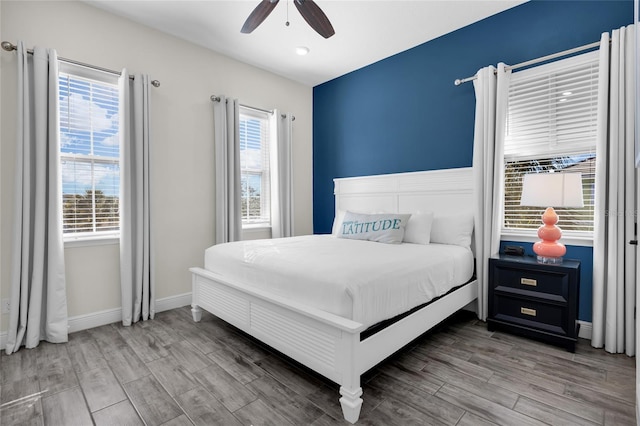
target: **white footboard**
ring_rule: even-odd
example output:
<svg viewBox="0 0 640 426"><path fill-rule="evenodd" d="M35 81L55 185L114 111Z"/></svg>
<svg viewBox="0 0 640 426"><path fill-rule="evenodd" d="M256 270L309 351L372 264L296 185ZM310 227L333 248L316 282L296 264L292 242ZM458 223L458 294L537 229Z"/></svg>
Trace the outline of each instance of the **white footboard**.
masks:
<svg viewBox="0 0 640 426"><path fill-rule="evenodd" d="M362 402L361 396L360 377L356 363L359 347L360 331L364 329L362 325L353 321L266 294L251 288L225 282L222 278L211 272L200 268L191 268L193 292L192 310L195 321L200 321L202 308L208 311L340 385L340 402L346 419L354 424L357 420Z"/></svg>

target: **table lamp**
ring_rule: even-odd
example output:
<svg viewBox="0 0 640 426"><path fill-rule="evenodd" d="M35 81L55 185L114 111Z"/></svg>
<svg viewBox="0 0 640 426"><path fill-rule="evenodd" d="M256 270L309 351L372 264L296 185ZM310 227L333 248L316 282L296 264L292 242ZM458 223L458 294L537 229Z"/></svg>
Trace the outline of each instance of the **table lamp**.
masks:
<svg viewBox="0 0 640 426"><path fill-rule="evenodd" d="M582 173L569 173L559 172L557 173L533 173L524 175L520 206L528 206L547 207L542 216L543 225L538 228L537 235L542 240L534 243L533 250L537 256L538 262L545 263L562 263L562 259L566 252L565 246L558 241L562 235L561 229L556 224L559 218L553 207L583 207Z"/></svg>

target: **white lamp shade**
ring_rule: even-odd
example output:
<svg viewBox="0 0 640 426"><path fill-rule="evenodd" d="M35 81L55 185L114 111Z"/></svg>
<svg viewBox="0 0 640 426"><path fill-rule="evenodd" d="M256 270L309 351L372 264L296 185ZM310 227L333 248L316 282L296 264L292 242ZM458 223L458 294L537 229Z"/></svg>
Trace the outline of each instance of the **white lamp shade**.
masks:
<svg viewBox="0 0 640 426"><path fill-rule="evenodd" d="M520 205L525 206L550 207L584 207L583 199L582 178L581 173L532 173L523 175L523 187Z"/></svg>

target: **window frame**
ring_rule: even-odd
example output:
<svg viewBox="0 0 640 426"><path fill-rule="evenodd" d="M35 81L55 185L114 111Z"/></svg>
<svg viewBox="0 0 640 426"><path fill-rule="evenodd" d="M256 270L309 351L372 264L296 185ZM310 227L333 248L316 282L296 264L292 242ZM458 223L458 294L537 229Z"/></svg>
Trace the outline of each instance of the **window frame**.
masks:
<svg viewBox="0 0 640 426"><path fill-rule="evenodd" d="M500 229L502 240L510 240L526 242L534 242L540 240L537 236L537 229L511 228L505 227L506 221L506 210L507 194L505 182L508 162L516 161L539 160L543 161L576 155L596 152L595 139L590 142L579 142L579 147L572 141L565 149L558 149L556 144L545 154L534 154L528 151L532 146L526 145L522 148L518 148L519 152L514 154L514 141L509 148L508 133L509 118L507 124L505 131L505 152L502 165L502 185L503 189L502 200L502 209ZM593 63L598 54L597 50L524 70L512 75L512 82L515 75L521 73L528 73L531 79L538 76L569 69L573 70L587 63ZM563 231L562 241L566 244L581 246L593 246L593 231ZM549 112L555 112L554 108L549 106ZM527 153L523 154L519 149L523 149ZM545 209L540 208L540 216ZM595 165L593 172L595 176ZM553 124L558 123L554 120ZM562 223L559 224L562 229ZM527 76L527 74L520 75Z"/></svg>
<svg viewBox="0 0 640 426"><path fill-rule="evenodd" d="M75 78L113 86L118 94L118 116L120 105L118 83L119 75L59 60L58 82L65 75ZM104 231L70 232L63 232L63 240L65 247L79 247L101 245L118 244L120 237L120 218L118 213L117 218L117 228ZM82 163L91 164L91 168L96 164L116 165L121 176L120 168L121 152L115 157L104 156L92 154L88 155L62 152L62 144L60 144L59 155L61 176L64 162L78 160ZM61 188L62 200L61 213L64 219L64 195L63 188ZM63 117L59 116L59 137L62 141L62 127L60 123ZM121 181L118 177L118 211L120 202L120 187ZM95 180L92 176L91 189L95 192ZM95 206L92 206L92 216L96 216ZM114 135L119 135L120 128ZM60 105L57 113L60 115Z"/></svg>
<svg viewBox="0 0 640 426"><path fill-rule="evenodd" d="M262 218L253 220L246 218L241 211L242 230L250 230L271 229L271 176L270 151L272 142L270 113L258 110L253 108L240 105L239 110L239 117L240 121L248 119L260 120L261 135L260 139L261 149L261 155L263 167L261 169L255 168L244 168L242 161L242 149L240 150L241 160L241 166L240 170L241 178L241 182L244 183L243 176L249 175L260 176L260 211Z"/></svg>

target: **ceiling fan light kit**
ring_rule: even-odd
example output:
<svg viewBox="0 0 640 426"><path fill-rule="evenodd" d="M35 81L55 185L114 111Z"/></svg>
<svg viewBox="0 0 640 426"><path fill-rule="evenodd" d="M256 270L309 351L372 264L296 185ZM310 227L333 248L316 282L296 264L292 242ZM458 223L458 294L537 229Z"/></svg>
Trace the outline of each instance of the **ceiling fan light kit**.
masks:
<svg viewBox="0 0 640 426"><path fill-rule="evenodd" d="M328 18L316 3L312 0L293 0L297 9L307 23L318 33L325 38L333 36L335 32ZM241 32L246 34L250 33L258 27L274 9L279 0L262 0L249 16L242 27Z"/></svg>

